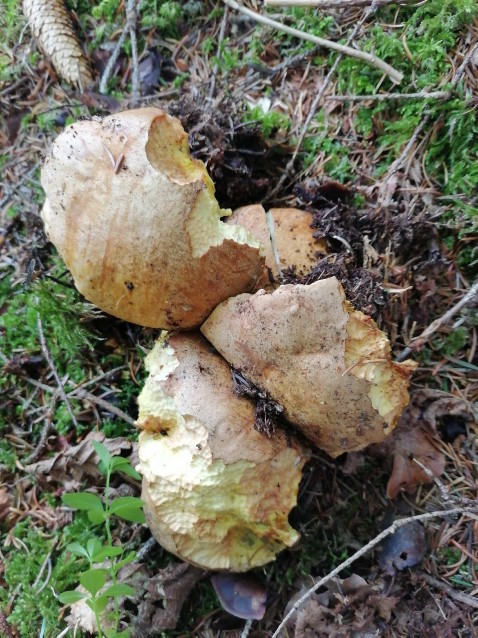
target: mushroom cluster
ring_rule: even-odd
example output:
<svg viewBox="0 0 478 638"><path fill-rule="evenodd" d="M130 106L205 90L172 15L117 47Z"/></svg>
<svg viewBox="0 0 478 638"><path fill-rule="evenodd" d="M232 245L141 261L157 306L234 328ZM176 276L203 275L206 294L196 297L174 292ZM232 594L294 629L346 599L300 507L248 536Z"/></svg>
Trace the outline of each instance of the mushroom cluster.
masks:
<svg viewBox="0 0 478 638"><path fill-rule="evenodd" d="M263 396L274 402L286 421L332 457L382 440L391 432L409 399L407 389L413 363L393 363L388 340L371 319L351 307L338 280L332 277L309 285L277 285L282 268L291 267L306 274L326 248L312 237L310 214L292 208L266 211L260 206L249 206L233 212L220 209L204 164L190 157L186 134L178 121L157 108L145 108L70 125L56 140L41 174L47 197L42 213L48 234L70 269L79 290L102 310L128 321L164 330L145 362L149 375L139 398L139 470L142 474L146 517L154 536L166 549L181 558L206 569L244 571L272 560L279 551L296 543L299 537L287 519L296 502L302 471L308 453L293 435L277 427L271 436L255 428L255 400L235 393L231 365Z"/></svg>

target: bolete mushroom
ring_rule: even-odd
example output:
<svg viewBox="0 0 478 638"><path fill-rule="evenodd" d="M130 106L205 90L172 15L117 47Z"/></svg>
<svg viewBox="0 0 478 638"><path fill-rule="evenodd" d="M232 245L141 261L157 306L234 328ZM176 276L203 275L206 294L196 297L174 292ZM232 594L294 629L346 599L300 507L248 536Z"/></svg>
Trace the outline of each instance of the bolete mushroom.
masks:
<svg viewBox="0 0 478 638"><path fill-rule="evenodd" d="M217 304L231 296L252 289L263 271L263 259L258 241L244 229L221 221L231 211L221 210L214 196L214 186L203 163L190 157L187 136L179 121L157 108L143 108L72 124L57 137L43 167L41 181L47 197L42 213L47 233L72 273L76 286L87 299L114 316L148 327L186 329L200 325Z"/></svg>
<svg viewBox="0 0 478 638"><path fill-rule="evenodd" d="M284 408L284 417L314 443L333 457L381 441L391 432L408 401L408 379L415 365L411 362L392 363L389 340L370 318L355 309L346 301L343 289L337 278L333 277L307 285L285 285L270 293L260 291L253 295L243 294L221 303L202 326L201 331L227 361Z"/></svg>
<svg viewBox="0 0 478 638"><path fill-rule="evenodd" d="M242 572L273 560L278 552L295 544L300 535L288 524L288 514L295 504L302 470L306 457L298 443L279 431L271 438L254 430L254 406L252 400L234 395L230 367L199 334L189 333L160 339L146 358L146 364L149 374L139 398L138 427L142 429L139 439L139 470L143 476L143 495L147 522L153 534L163 547L180 558L207 569Z"/></svg>
<svg viewBox="0 0 478 638"><path fill-rule="evenodd" d="M326 253L325 240L314 239L312 226L313 218L312 213L295 208L272 208L267 213L261 204L245 206L236 209L226 222L239 225L247 229L259 240L264 248L266 273L256 285L256 291L261 288L272 289L271 279L279 285L280 275L279 269L294 268L297 275L306 275L313 269L317 262L317 255Z"/></svg>

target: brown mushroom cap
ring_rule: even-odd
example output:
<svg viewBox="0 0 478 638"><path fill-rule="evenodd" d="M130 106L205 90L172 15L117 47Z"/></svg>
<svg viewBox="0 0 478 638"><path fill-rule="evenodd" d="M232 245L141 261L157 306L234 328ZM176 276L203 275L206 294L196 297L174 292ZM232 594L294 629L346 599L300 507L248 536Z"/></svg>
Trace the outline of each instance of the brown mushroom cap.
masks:
<svg viewBox="0 0 478 638"><path fill-rule="evenodd" d="M252 289L262 272L263 266L259 243L244 229L221 222L219 218L231 212L221 210L214 196L214 187L202 162L190 158L186 134L179 121L156 108L144 108L73 124L60 134L54 143L42 171L42 184L47 197L42 213L47 233L71 271L77 287L84 296L103 310L115 316L144 326L187 329L199 325L219 302L233 295Z"/></svg>
<svg viewBox="0 0 478 638"><path fill-rule="evenodd" d="M307 437L332 457L381 441L392 430L409 399L407 388L409 375L415 366L410 362L399 364L392 362L388 340L371 319L347 304L341 284L334 277L307 285L285 285L270 293L260 291L254 295L244 294L228 300L217 307L200 329L227 361L284 408L284 416Z"/></svg>
<svg viewBox="0 0 478 638"><path fill-rule="evenodd" d="M294 208L273 208L268 211L273 225L273 229L275 245L279 259L279 264L282 270L295 267L297 275L307 275L317 263L317 254L326 254L325 240L314 239L312 226L313 218L312 213ZM265 266L276 282L280 281L278 269L265 210L262 205L250 205L236 209L226 222L240 225L248 230L260 241L265 253ZM271 288L270 277L267 271L256 286L256 290L263 288Z"/></svg>
<svg viewBox="0 0 478 638"><path fill-rule="evenodd" d="M295 505L303 465L306 459L299 445L280 432L270 438L254 430L254 405L250 399L236 396L233 391L230 367L220 356L212 352L208 343L198 334L180 335L158 342L145 361L149 374L139 398L138 427L142 429L139 439L139 470L143 476L143 497L147 521L156 539L169 551L181 558L206 569L244 571L275 559L275 554L298 541L298 534L288 524L288 514Z"/></svg>

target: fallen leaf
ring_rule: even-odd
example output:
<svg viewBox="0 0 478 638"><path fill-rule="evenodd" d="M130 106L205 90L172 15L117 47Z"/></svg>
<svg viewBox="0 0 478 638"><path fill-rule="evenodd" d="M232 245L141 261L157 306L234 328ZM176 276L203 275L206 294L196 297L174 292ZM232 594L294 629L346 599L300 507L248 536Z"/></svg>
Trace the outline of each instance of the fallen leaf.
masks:
<svg viewBox="0 0 478 638"><path fill-rule="evenodd" d="M133 587L135 591L134 596L128 596L128 607L123 606L124 597L120 597L118 602L123 614L120 629L130 628L132 638L147 638L158 635L163 631L175 628L183 605L189 596L193 587L204 574L203 570L184 563L175 563L160 571L156 575L152 575L144 564L132 563L122 568L118 573L117 584L125 583ZM83 599L71 606L70 613L66 620L70 627L78 627L84 631L94 634L98 633L95 615ZM106 612L114 612L112 600L108 606ZM80 585L76 590L85 592ZM111 586L111 582L106 582L105 587ZM106 623L103 629L112 627Z"/></svg>
<svg viewBox="0 0 478 638"><path fill-rule="evenodd" d="M298 610L296 617L294 638L320 638L328 636L332 638L348 638L352 636L359 638L374 638L382 625L382 620L388 621L391 616L391 612L397 604L398 599L390 596L383 596L378 587L369 585L361 576L354 574L346 579L334 579L327 584L328 591L320 594L313 594L309 600ZM298 598L306 592L305 587L297 594ZM288 608L294 603L291 599Z"/></svg>
<svg viewBox="0 0 478 638"><path fill-rule="evenodd" d="M451 397L443 398L443 393L431 390L420 390L413 393L410 403L400 419L394 432L383 443L369 447L367 451L373 455L384 457L393 456L393 467L387 486L387 494L388 498L394 498L403 490L410 494L415 492L419 485L433 482L434 477L440 477L445 468L446 463L444 454L439 450L440 440L438 431L444 418L452 414L461 418L470 418L468 407L464 401Z"/></svg>
<svg viewBox="0 0 478 638"><path fill-rule="evenodd" d="M443 472L446 464L444 455L436 448L437 437L421 428L409 431L405 430L397 432L394 438L395 440L392 472L387 485L387 496L393 499L403 490L410 494L415 492L419 485L433 482L433 477L439 477ZM427 473L421 466L427 468L432 476Z"/></svg>
<svg viewBox="0 0 478 638"><path fill-rule="evenodd" d="M175 628L183 605L194 586L204 574L203 570L185 563L175 563L162 570L144 583L145 592L144 599L139 604L137 617L133 621L133 637L144 638L157 634L161 631Z"/></svg>
<svg viewBox="0 0 478 638"><path fill-rule="evenodd" d="M151 95L158 86L159 82L161 64L160 63L160 58L157 50L152 50L150 49L142 59L139 64L139 74L141 89L141 94L145 96Z"/></svg>
<svg viewBox="0 0 478 638"><path fill-rule="evenodd" d="M385 539L381 545L381 551L378 562L381 568L387 571L390 575L394 574L396 570L402 570L408 567L411 567L421 562L428 548L424 530L421 524L417 522L413 522L398 528L396 532Z"/></svg>
<svg viewBox="0 0 478 638"><path fill-rule="evenodd" d="M0 521L6 519L9 513L10 508L13 504L13 497L8 491L6 487L2 486L0 489Z"/></svg>
<svg viewBox="0 0 478 638"><path fill-rule="evenodd" d="M99 460L91 442L97 441L105 445L112 456L133 451L133 443L123 438L106 439L103 433L97 432L90 432L80 444L58 452L52 457L26 466L26 470L37 477L42 476L48 482L60 482L67 492L78 490L86 476L97 481L101 477L98 467Z"/></svg>

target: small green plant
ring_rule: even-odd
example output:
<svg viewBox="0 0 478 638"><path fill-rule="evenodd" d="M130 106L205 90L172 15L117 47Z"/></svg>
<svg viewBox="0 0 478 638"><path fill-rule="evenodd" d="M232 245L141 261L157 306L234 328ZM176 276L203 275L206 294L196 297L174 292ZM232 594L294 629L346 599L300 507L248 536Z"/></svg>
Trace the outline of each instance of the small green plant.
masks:
<svg viewBox="0 0 478 638"><path fill-rule="evenodd" d="M178 26L183 18L183 8L180 3L169 0L164 1L152 0L147 0L143 3L141 12L142 18L142 26L146 28L154 28L159 30L166 37L179 37L179 32Z"/></svg>
<svg viewBox="0 0 478 638"><path fill-rule="evenodd" d="M243 115L243 120L246 122L256 122L260 123L263 135L267 138L271 137L272 134L279 129L289 131L291 126L291 120L286 114L273 110L264 111L259 104L245 111Z"/></svg>
<svg viewBox="0 0 478 638"><path fill-rule="evenodd" d="M124 497L110 498L110 479L112 474L119 471L137 479L142 478L132 467L127 459L118 456L112 457L106 447L97 441L92 443L100 460L99 468L105 477L105 491L103 500L98 496L89 492L72 493L63 495L62 500L66 505L75 509L85 511L92 525L103 525L106 533L106 543L102 544L97 538L89 538L85 544L74 542L66 546L73 555L87 559L90 568L80 574L79 580L86 593L76 590L64 591L59 597L60 602L66 605L71 605L81 600L85 602L95 614L98 638L127 638L130 634L129 628L119 632L120 617L119 597L134 595L134 589L129 585L117 582L118 574L121 568L134 560L137 552L125 553L124 547L112 544L111 521L115 517L128 521L139 523L144 523L143 501L135 497ZM113 612L108 613L107 609L109 602L113 602Z"/></svg>

